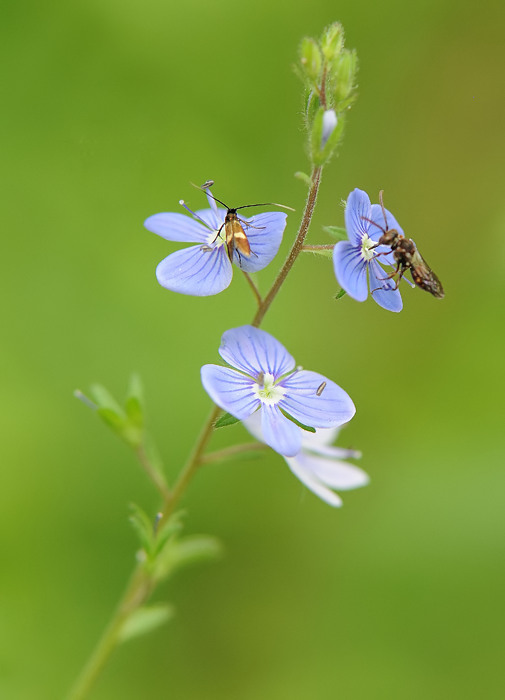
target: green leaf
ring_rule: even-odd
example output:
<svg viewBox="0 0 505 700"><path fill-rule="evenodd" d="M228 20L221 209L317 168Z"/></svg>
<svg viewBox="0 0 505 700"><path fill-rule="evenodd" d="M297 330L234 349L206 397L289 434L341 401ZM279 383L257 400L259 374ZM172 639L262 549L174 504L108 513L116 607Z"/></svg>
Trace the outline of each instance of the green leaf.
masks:
<svg viewBox="0 0 505 700"><path fill-rule="evenodd" d="M179 540L169 540L158 554L154 563L152 575L153 579L157 582L161 582L171 576L175 570L180 569L191 564L205 560L214 559L222 554L222 547L219 541L215 538L208 536L190 536Z"/></svg>
<svg viewBox="0 0 505 700"><path fill-rule="evenodd" d="M123 414L118 413L110 408L101 408L101 407L97 409L97 413L108 426L115 432L121 435L126 425L126 419Z"/></svg>
<svg viewBox="0 0 505 700"><path fill-rule="evenodd" d="M332 226L326 226L322 229L328 233L338 241L343 240L348 240L348 235L346 230L344 227Z"/></svg>
<svg viewBox="0 0 505 700"><path fill-rule="evenodd" d="M178 511L171 516L156 533L155 548L154 552L156 557L167 547L173 547L176 541L176 536L181 532L183 527L182 520L184 513L183 511Z"/></svg>
<svg viewBox="0 0 505 700"><path fill-rule="evenodd" d="M103 385L97 384L93 384L90 389L91 396L99 408L105 408L110 410L121 416L125 416L123 409L112 395Z"/></svg>
<svg viewBox="0 0 505 700"><path fill-rule="evenodd" d="M200 535L186 537L177 542L174 547L173 557L174 567L180 568L201 561L214 559L222 555L223 549L221 544L218 539L210 536Z"/></svg>
<svg viewBox="0 0 505 700"><path fill-rule="evenodd" d="M312 185L312 180L310 176L304 172L300 171L298 171L294 173L294 177L300 180L306 184L309 189Z"/></svg>
<svg viewBox="0 0 505 700"><path fill-rule="evenodd" d="M124 642L153 631L173 618L175 612L173 606L163 603L141 607L134 611L125 622L121 630L119 637L119 642Z"/></svg>
<svg viewBox="0 0 505 700"><path fill-rule="evenodd" d="M129 519L135 530L139 538L142 547L148 556L150 556L154 549L154 524L146 513L138 506L132 503L130 507L131 507L132 512Z"/></svg>
<svg viewBox="0 0 505 700"><path fill-rule="evenodd" d="M224 413L215 423L214 426L216 428L226 427L234 424L241 421L228 413Z"/></svg>
<svg viewBox="0 0 505 700"><path fill-rule="evenodd" d="M316 432L316 429L310 426L308 426L302 423L289 414L281 408L280 409L282 413L282 414L292 422L302 429L309 432L314 433Z"/></svg>
<svg viewBox="0 0 505 700"><path fill-rule="evenodd" d="M337 294L336 293L335 299L339 299L346 295L346 292L342 287Z"/></svg>
<svg viewBox="0 0 505 700"><path fill-rule="evenodd" d="M126 413L130 422L138 428L142 428L144 423L144 398L142 382L138 374L133 374L130 379L127 396L125 404Z"/></svg>
<svg viewBox="0 0 505 700"><path fill-rule="evenodd" d="M317 248L315 249L302 249L303 254L304 253L310 253L321 256L326 257L331 259L333 256L333 248L329 249L325 248Z"/></svg>

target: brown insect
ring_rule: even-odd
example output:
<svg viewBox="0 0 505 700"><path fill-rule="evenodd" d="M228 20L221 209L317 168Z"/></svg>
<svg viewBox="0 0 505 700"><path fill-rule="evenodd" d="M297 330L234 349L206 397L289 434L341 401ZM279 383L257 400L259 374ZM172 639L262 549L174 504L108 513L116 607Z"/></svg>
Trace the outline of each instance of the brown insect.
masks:
<svg viewBox="0 0 505 700"><path fill-rule="evenodd" d="M234 208L230 208L223 202L211 194L208 190L214 183L210 180L200 187L215 201L223 206L227 209L224 222L218 230L214 241L220 236L223 229L224 229L226 247L229 260L233 263L233 256L235 251L237 251L240 265L241 256L249 257L256 254L251 249L245 228L263 228L253 226L252 224L240 218L237 214L238 210L251 207L266 206L275 206L295 211L284 205L272 203L265 203L246 205Z"/></svg>
<svg viewBox="0 0 505 700"><path fill-rule="evenodd" d="M385 229L375 222L367 219L381 230L382 234L375 246L386 245L390 247L397 266L393 273L383 279L390 279L398 275L395 286L397 290L400 280L409 269L414 283L437 298L444 298L444 291L442 285L438 278L428 265L419 252L413 240L407 238L395 229L389 229L385 209L383 203L382 189L379 193L379 199L385 222Z"/></svg>

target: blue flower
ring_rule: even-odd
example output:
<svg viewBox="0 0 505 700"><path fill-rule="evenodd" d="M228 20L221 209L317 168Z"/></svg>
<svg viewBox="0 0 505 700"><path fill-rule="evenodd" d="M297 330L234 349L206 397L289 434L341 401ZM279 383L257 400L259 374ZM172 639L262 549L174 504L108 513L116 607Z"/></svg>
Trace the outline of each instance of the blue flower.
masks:
<svg viewBox="0 0 505 700"><path fill-rule="evenodd" d="M335 245L333 258L335 274L340 285L349 295L358 301L367 300L369 286L375 301L382 307L390 311L399 312L402 308L402 300L399 290L394 289L395 283L390 279L385 279L387 274L377 260L377 255L381 254L380 261L389 265L395 265L389 246L375 247L385 228L395 229L403 236L403 231L393 215L386 209L387 228L381 206L377 204L371 205L368 195L357 187L348 197L345 212L345 222L349 240L339 242Z"/></svg>
<svg viewBox="0 0 505 700"><path fill-rule="evenodd" d="M282 455L290 457L297 455L302 446L302 429L292 419L310 427L319 428L337 427L350 420L355 412L354 404L348 395L336 384L318 373L296 368L294 359L276 339L264 331L248 325L225 331L218 354L235 369L214 365L203 365L201 372L203 386L214 402L223 409L240 420L244 420L259 409L261 414L261 428L264 442Z"/></svg>
<svg viewBox="0 0 505 700"><path fill-rule="evenodd" d="M338 433L339 428L320 428L314 434L303 430L301 450L295 457L283 457L293 474L309 489L328 504L335 507L342 506L342 500L333 490L349 490L367 485L369 481L368 475L358 467L341 460L359 458L362 454L356 451L339 448L332 445ZM264 442L261 426L260 413L256 412L244 420L244 425L258 441Z"/></svg>
<svg viewBox="0 0 505 700"><path fill-rule="evenodd" d="M226 210L217 208L216 202L207 194L210 208L194 212L191 217L178 213L161 213L150 216L143 224L150 231L168 240L173 241L198 244L173 253L160 262L156 270L157 281L164 287L172 291L195 296L208 296L217 294L228 287L232 278L232 265L227 253L224 224ZM279 212L267 212L244 218L240 217L240 222L250 244L251 255L247 257L235 250L233 254L233 262L246 272L255 272L267 266L278 252L286 224L287 214Z"/></svg>

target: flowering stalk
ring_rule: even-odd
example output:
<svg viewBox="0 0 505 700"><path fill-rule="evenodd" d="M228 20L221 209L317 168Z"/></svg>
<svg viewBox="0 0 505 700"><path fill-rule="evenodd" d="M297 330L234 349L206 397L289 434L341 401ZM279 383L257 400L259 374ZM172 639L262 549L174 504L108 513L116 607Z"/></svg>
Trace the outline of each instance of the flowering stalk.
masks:
<svg viewBox="0 0 505 700"><path fill-rule="evenodd" d="M323 36L321 47L312 39L303 40L301 48L301 73L309 93L306 112L306 123L312 171L310 176L302 175L309 188L301 223L290 251L266 296L262 298L248 271L262 268L277 251L284 226L283 214L257 215L256 220L266 216L275 234L275 240L262 258L252 259L240 264L258 303L258 308L251 323L254 328L259 327L302 250L314 250L318 246L304 246L316 203L324 166L341 140L343 124L343 109L348 107L353 99L355 64L343 47L343 35L340 25L332 25ZM173 568L173 547L161 567L158 560L172 540L174 511L200 465L251 449L250 445L237 446L204 455L222 409L215 403L189 456L173 486L169 488L145 449L141 424L133 423L133 432L126 416L119 412L111 414L109 405L101 416L135 451L144 469L162 497L162 510L154 525L137 517L136 523L147 543L143 550L147 557L139 561L113 617L67 700L81 700L85 698L116 645L121 641L125 627L142 608L160 581L166 578ZM201 211L188 236L187 224L179 214L159 214L149 218L146 227L169 240L195 242L197 246L173 254L159 264L157 274L160 284L175 291L203 296L220 292L231 282L232 256L228 260L221 242L214 234L221 224L214 204L214 209L209 215ZM200 287L188 287L184 266L199 265L203 254L208 256L208 269L220 271L212 279L203 266L198 270ZM331 391L345 392L329 380L320 383L316 393L318 397L326 390L323 401L330 400ZM332 481L321 475L316 488L325 489ZM248 235L251 239L266 226L253 225ZM305 473L303 465L293 462L292 470ZM337 77L346 74L344 86L338 83ZM351 401L352 411L348 407L345 421L351 417L354 410ZM210 544L202 543L202 552L209 551ZM180 555L184 559L184 549L179 545ZM261 443L253 449L265 449ZM334 505L329 496L324 498Z"/></svg>

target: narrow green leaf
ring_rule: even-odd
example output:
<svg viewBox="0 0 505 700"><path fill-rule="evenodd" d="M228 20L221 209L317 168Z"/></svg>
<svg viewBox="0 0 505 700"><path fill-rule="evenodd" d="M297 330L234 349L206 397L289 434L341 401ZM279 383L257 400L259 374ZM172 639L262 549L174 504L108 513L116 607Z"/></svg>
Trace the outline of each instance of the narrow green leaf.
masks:
<svg viewBox="0 0 505 700"><path fill-rule="evenodd" d="M100 407L97 409L97 413L108 426L115 432L121 435L123 431L126 424L126 420L123 414L117 412L110 408Z"/></svg>
<svg viewBox="0 0 505 700"><path fill-rule="evenodd" d="M226 427L234 424L241 421L228 413L224 413L215 423L214 426L216 428Z"/></svg>
<svg viewBox="0 0 505 700"><path fill-rule="evenodd" d="M119 642L124 642L148 633L154 630L167 622L173 618L175 612L173 606L159 603L155 605L140 607L131 614L122 627L119 638Z"/></svg>
<svg viewBox="0 0 505 700"><path fill-rule="evenodd" d="M221 544L217 538L203 535L201 536L196 535L185 537L176 543L172 554L173 558L173 566L179 568L201 561L206 560L214 559L222 555L223 549Z"/></svg>
<svg viewBox="0 0 505 700"><path fill-rule="evenodd" d="M302 249L303 254L304 253L310 253L331 259L333 256L333 248L329 249L321 248L319 249Z"/></svg>
<svg viewBox="0 0 505 700"><path fill-rule="evenodd" d="M312 180L310 176L304 172L300 171L296 171L298 172L295 172L294 177L300 180L306 184L309 189L312 185Z"/></svg>
<svg viewBox="0 0 505 700"><path fill-rule="evenodd" d="M99 408L105 408L116 413L117 415L124 416L124 411L116 400L108 390L103 385L97 384L93 384L90 389L91 396Z"/></svg>
<svg viewBox="0 0 505 700"><path fill-rule="evenodd" d="M139 538L142 547L148 555L152 554L154 547L154 524L145 512L138 506L132 502L131 507L132 512L129 519Z"/></svg>
<svg viewBox="0 0 505 700"><path fill-rule="evenodd" d="M310 426L308 426L302 423L289 414L281 408L280 409L283 415L299 427L304 430L313 433L317 432L316 431L316 429Z"/></svg>
<svg viewBox="0 0 505 700"><path fill-rule="evenodd" d="M222 547L218 540L209 536L191 536L178 540L168 540L162 550L157 554L152 572L153 578L157 583L167 579L177 570L194 563L205 560L214 559L221 555L222 551Z"/></svg>
<svg viewBox="0 0 505 700"><path fill-rule="evenodd" d="M347 240L348 238L347 232L345 228L336 226L324 226L323 230L339 241L342 240Z"/></svg>

